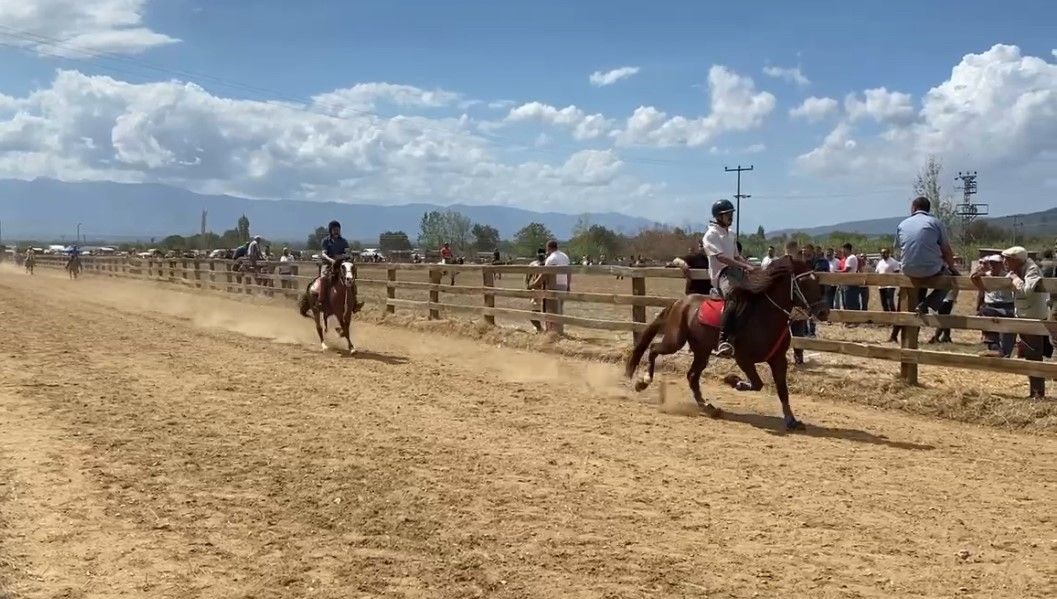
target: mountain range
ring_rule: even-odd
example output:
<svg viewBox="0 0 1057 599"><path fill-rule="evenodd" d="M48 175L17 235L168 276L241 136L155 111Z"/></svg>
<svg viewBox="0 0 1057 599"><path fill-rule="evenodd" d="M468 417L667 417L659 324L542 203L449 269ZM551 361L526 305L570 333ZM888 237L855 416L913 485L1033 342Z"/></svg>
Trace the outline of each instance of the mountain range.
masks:
<svg viewBox="0 0 1057 599"><path fill-rule="evenodd" d="M12 240L73 240L79 227L85 239L96 241L126 241L159 238L174 234L188 235L200 232L202 211L207 211L207 229L216 233L235 228L237 220L243 213L249 218L252 231L273 240L302 241L316 228L334 219L341 221L345 238L376 244L380 232L402 229L413 239L418 235L422 214L434 210L456 210L475 222L494 226L506 239L531 222L543 223L558 238L567 239L580 218L585 215L589 222L625 233L632 233L655 224L650 220L611 212L582 215L532 211L504 206L453 205L447 206L419 203L386 206L319 201L259 200L223 195L205 195L166 185L104 182L64 182L51 179L20 180L2 179L0 185L0 238Z"/></svg>
<svg viewBox="0 0 1057 599"><path fill-rule="evenodd" d="M1043 211L981 219L991 225L1011 231L1011 233L1016 225L1018 235L1037 236L1057 236L1057 206ZM851 221L828 225L806 228L786 229L768 232L769 235L780 235L788 233L802 233L812 236L823 236L837 231L870 235L892 235L901 221L906 218L906 215L858 221Z"/></svg>

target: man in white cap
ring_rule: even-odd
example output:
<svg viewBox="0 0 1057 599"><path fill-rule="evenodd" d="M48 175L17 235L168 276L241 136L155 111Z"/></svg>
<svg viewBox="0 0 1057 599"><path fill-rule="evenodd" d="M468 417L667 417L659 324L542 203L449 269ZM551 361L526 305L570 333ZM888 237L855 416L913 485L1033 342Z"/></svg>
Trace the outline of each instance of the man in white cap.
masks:
<svg viewBox="0 0 1057 599"><path fill-rule="evenodd" d="M1015 314L1013 292L1007 289L981 290L977 293L977 315L988 317L1013 318ZM1017 334L1008 333L984 332L983 336L988 350L981 355L993 357L1011 357ZM980 259L974 272L979 272L983 276L1001 277L1006 276L1003 259L1000 253L993 253Z"/></svg>
<svg viewBox="0 0 1057 599"><path fill-rule="evenodd" d="M1042 321L1048 318L1047 294L1041 290L1042 273L1037 264L1031 260L1026 249L1020 246L1014 246L1003 251L1002 256L1008 277L1012 282L1015 317ZM1022 346L1024 359L1042 362L1045 342L1045 335L1030 335L1021 334L1020 339ZM1043 399L1045 395L1045 379L1041 377L1029 377L1030 399ZM982 275L979 271L971 276L977 280Z"/></svg>

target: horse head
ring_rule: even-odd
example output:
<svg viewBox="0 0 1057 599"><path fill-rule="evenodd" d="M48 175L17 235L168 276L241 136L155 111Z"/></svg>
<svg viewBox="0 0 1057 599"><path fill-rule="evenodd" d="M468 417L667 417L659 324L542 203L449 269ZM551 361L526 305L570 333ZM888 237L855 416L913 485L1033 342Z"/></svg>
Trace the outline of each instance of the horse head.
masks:
<svg viewBox="0 0 1057 599"><path fill-rule="evenodd" d="M803 261L789 258L792 264L790 287L791 298L795 306L806 310L810 316L814 317L821 321L827 321L830 308L817 275L811 266Z"/></svg>
<svg viewBox="0 0 1057 599"><path fill-rule="evenodd" d="M360 311L364 304L357 299L357 270L355 264L350 261L343 261L340 265L339 277L341 284L345 286L350 297L353 307L352 311L355 313Z"/></svg>

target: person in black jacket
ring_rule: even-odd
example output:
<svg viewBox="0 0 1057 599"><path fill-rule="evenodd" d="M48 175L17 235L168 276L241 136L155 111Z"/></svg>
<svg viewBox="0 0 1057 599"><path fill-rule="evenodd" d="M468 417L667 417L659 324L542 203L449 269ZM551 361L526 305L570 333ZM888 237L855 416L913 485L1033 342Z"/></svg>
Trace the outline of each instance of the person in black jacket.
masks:
<svg viewBox="0 0 1057 599"><path fill-rule="evenodd" d="M685 291L686 295L695 294L710 295L712 288L712 283L710 279L691 279L691 270L708 270L708 259L703 247L703 243L699 241L697 246L696 251L692 249L688 254L674 259L668 266L676 267L681 269L686 279Z"/></svg>

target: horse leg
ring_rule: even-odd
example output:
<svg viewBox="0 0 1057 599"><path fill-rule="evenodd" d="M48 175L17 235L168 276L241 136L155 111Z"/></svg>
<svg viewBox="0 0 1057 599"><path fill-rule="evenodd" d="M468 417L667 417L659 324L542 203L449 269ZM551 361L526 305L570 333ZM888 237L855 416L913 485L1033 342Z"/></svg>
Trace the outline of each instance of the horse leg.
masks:
<svg viewBox="0 0 1057 599"><path fill-rule="evenodd" d="M680 350L686 343L686 334L681 326L676 333L666 331L662 340L651 345L648 356L648 367L647 372L640 381L635 384L635 391L641 391L647 388L651 383L654 376L656 359L660 355L670 355Z"/></svg>
<svg viewBox="0 0 1057 599"><path fill-rule="evenodd" d="M313 318L318 337L319 337L321 350L326 352L327 348L324 338L324 331L321 325L320 320L321 315L319 310L313 307Z"/></svg>
<svg viewBox="0 0 1057 599"><path fill-rule="evenodd" d="M344 333L344 337L347 342L348 348L348 353L351 355L355 353L356 351L353 344L351 340L351 314L347 313L345 317L344 321L342 325Z"/></svg>
<svg viewBox="0 0 1057 599"><path fill-rule="evenodd" d="M768 363L771 370L781 405L783 414L784 422L787 430L804 430L805 427L803 423L796 419L789 404L789 398L787 382L788 359L785 353L782 353L773 357Z"/></svg>
<svg viewBox="0 0 1057 599"><path fill-rule="evenodd" d="M748 378L747 381L739 379L736 375L729 375L723 380L738 391L758 391L763 388L763 382L756 368L755 364L749 361L738 360L736 355L736 361L738 365Z"/></svg>

